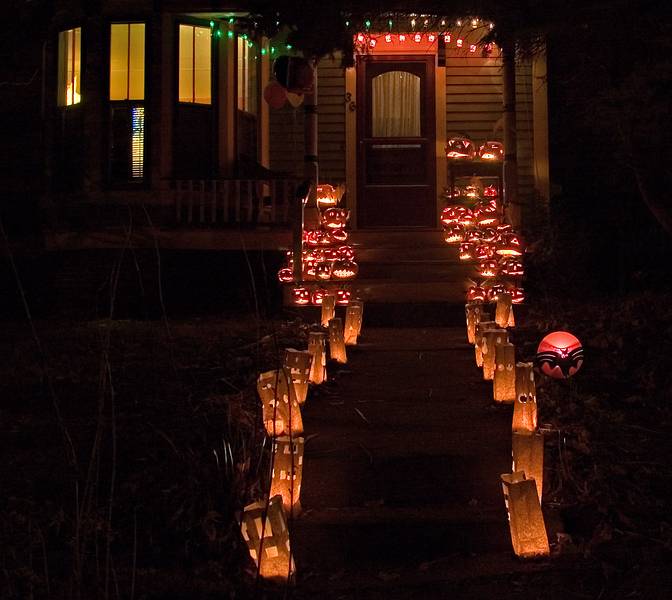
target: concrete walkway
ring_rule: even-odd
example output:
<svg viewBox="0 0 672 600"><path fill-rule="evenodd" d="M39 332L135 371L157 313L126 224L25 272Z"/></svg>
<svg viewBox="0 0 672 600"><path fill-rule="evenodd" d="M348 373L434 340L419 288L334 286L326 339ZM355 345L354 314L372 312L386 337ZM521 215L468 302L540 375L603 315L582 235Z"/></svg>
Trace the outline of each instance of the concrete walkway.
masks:
<svg viewBox="0 0 672 600"><path fill-rule="evenodd" d="M418 329L365 329L361 344L350 351L350 361L336 375L335 383L324 384L308 401L304 413L306 444L302 493L303 515L292 524L292 540L299 576L294 597L359 598L455 598L462 587L467 598L480 578L486 578L490 586L502 575L539 566L526 566L513 558L499 476L510 471L511 407L493 406L491 382L484 382L474 363L472 347L466 343L465 327Z"/></svg>

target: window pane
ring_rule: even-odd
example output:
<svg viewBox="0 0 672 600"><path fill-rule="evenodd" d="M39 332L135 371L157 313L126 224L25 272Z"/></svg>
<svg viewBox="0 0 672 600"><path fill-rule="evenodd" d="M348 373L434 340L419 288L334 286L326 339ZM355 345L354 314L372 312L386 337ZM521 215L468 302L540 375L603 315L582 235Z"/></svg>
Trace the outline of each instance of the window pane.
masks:
<svg viewBox="0 0 672 600"><path fill-rule="evenodd" d="M420 77L411 73L403 71L390 71L377 76L372 79L372 137L417 137L421 136Z"/></svg>
<svg viewBox="0 0 672 600"><path fill-rule="evenodd" d="M128 40L129 28L128 24L111 24L111 31L110 54L110 100L124 100L128 99Z"/></svg>
<svg viewBox="0 0 672 600"><path fill-rule="evenodd" d="M257 109L257 49L256 45L248 47L248 56L247 77L248 85L247 94L246 111L256 115Z"/></svg>
<svg viewBox="0 0 672 600"><path fill-rule="evenodd" d="M71 104L78 104L81 100L81 91L80 87L81 81L81 28L77 28L73 30L73 45L72 43L73 60L72 87L73 91Z"/></svg>
<svg viewBox="0 0 672 600"><path fill-rule="evenodd" d="M211 34L209 28L201 27L195 27L194 30L194 90L194 102L204 104L211 104Z"/></svg>
<svg viewBox="0 0 672 600"><path fill-rule="evenodd" d="M246 90L247 79L246 75L247 55L247 45L245 41L242 37L237 37L237 108L240 110L245 110Z"/></svg>
<svg viewBox="0 0 672 600"><path fill-rule="evenodd" d="M141 179L144 175L144 128L145 118L144 107L133 107L132 112L131 127L132 131L131 156L131 177L135 179Z"/></svg>
<svg viewBox="0 0 672 600"><path fill-rule="evenodd" d="M193 53L194 29L192 26L184 25L180 25L179 30L179 101L184 102L194 102L193 79L193 62L194 58Z"/></svg>
<svg viewBox="0 0 672 600"><path fill-rule="evenodd" d="M140 100L144 99L145 93L145 23L135 23L130 25L130 37L129 78L129 82L128 99L135 100Z"/></svg>
<svg viewBox="0 0 672 600"><path fill-rule="evenodd" d="M81 28L67 30L59 33L58 85L57 98L58 105L63 106L67 106L79 103L81 100L81 91L80 87L81 75Z"/></svg>

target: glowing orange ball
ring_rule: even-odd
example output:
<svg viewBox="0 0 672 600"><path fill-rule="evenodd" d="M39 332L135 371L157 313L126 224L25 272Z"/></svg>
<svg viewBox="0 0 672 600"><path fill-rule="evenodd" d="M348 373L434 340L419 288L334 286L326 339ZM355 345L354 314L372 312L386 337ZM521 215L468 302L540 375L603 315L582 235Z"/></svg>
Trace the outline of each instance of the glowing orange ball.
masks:
<svg viewBox="0 0 672 600"><path fill-rule="evenodd" d="M549 334L543 338L537 349L536 362L541 372L553 378L564 379L571 377L580 369L583 363L584 354L582 344L573 334L565 331L557 331Z"/></svg>

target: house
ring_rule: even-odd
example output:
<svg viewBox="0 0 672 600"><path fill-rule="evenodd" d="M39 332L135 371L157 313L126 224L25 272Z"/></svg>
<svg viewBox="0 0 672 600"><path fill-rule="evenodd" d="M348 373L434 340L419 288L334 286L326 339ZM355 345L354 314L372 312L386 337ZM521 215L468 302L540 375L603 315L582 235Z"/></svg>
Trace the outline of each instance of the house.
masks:
<svg viewBox="0 0 672 600"><path fill-rule="evenodd" d="M45 53L44 100L48 188L43 204L55 217L47 239L53 249L121 244L124 232L113 226L121 208L138 213L137 221L147 224L146 242L174 248L290 247L295 188L304 176L304 159L311 139L304 126L304 99L297 95L275 110L262 98L277 57L296 53L284 34L265 38L245 2L121 0L58 0ZM511 61L508 72L499 46L481 41L495 24L473 17L458 19L395 14L395 18L353 25L354 62L340 51L320 59L316 71L318 182L345 184L353 239L372 263L371 272L400 273L389 267L397 254L424 269L438 260L453 264L441 244L439 215L446 202L444 191L476 177L487 177L508 195L510 218L518 223L545 206L549 196L548 138L545 55ZM456 162L446 158L446 141L455 136L471 138L477 147L489 140L507 141L516 149L506 148L508 164L480 161ZM426 289L442 295L446 290L430 278ZM463 272L449 267L446 284ZM424 287L411 281L414 299ZM71 222L86 224L75 233Z"/></svg>

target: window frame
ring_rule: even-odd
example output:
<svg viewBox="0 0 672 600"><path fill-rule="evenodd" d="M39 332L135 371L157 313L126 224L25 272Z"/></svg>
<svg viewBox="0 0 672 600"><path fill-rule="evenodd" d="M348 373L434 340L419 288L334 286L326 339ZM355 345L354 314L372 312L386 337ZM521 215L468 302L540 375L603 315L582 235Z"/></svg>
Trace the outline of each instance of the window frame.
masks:
<svg viewBox="0 0 672 600"><path fill-rule="evenodd" d="M107 96L109 102L114 102L145 103L148 93L148 54L149 50L147 42L148 22L145 20L115 20L108 22L107 53ZM130 25L144 25L143 40L143 55L144 59L143 68L143 94L142 98L129 98L130 92L130 45L127 60L127 87L126 91L127 97L124 99L111 99L111 67L112 35L112 27L115 25L127 25L129 28L129 39L130 37Z"/></svg>
<svg viewBox="0 0 672 600"><path fill-rule="evenodd" d="M59 109L72 109L83 104L84 100L83 85L84 75L84 29L81 24L73 24L62 29L59 29L57 33L56 54L56 104ZM79 87L80 91L78 102L67 103L67 88L68 84L67 75L67 56L61 56L61 36L71 31L74 32L79 31ZM73 82L75 75L74 63L73 65ZM73 52L73 64L75 59ZM73 95L74 93L74 84L73 86Z"/></svg>
<svg viewBox="0 0 672 600"><path fill-rule="evenodd" d="M205 107L212 108L216 106L217 102L217 88L216 84L217 68L217 55L218 47L216 43L216 37L212 33L212 28L208 23L201 20L182 17L176 20L175 35L175 51L174 55L175 77L175 100L178 105L197 107ZM195 43L196 35L193 36L192 49L192 96L194 100L191 101L181 100L180 95L180 30L181 26L187 26L193 29L200 28L206 29L210 35L210 101L206 103L195 101L195 90L196 85L195 72Z"/></svg>

